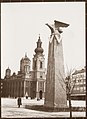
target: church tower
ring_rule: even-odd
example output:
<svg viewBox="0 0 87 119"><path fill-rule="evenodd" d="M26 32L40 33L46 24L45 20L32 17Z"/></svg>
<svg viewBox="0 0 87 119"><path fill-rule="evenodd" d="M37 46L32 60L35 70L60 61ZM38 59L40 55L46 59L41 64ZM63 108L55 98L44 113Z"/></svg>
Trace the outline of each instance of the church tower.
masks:
<svg viewBox="0 0 87 119"><path fill-rule="evenodd" d="M21 59L20 64L20 72L24 74L29 74L30 70L30 65L31 61L30 60L27 56L27 54L25 54L25 57Z"/></svg>
<svg viewBox="0 0 87 119"><path fill-rule="evenodd" d="M40 37L40 35L37 42L37 48L35 50L35 54L33 58L33 68L32 66L33 70L33 82L37 82L32 84L34 84L34 86L32 86L36 88L35 89L33 88L34 92L36 93L35 96L37 99L41 99L44 98L45 90L45 59L43 53L44 51L42 47L42 43Z"/></svg>

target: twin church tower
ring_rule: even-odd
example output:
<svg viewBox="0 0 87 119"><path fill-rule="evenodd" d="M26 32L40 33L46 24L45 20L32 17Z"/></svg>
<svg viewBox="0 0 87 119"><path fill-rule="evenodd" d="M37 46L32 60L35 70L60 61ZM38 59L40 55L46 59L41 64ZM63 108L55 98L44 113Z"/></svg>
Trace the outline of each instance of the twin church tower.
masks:
<svg viewBox="0 0 87 119"><path fill-rule="evenodd" d="M28 58L26 54L25 53L25 57L20 60L20 71L18 71L18 74L14 73L11 76L11 71L8 67L8 69L6 69L5 77L3 78L6 79L2 82L4 83L3 88L3 92L2 96L5 97L16 97L14 98L21 96L21 97L25 97L26 96L31 98L31 99L35 98L40 99L44 98L45 92L46 75L45 63L45 59L43 53L44 51L42 47L42 43L40 37L40 35L37 42L37 46L35 50L35 53L33 57L32 67L32 71L30 70L31 62L29 58Z"/></svg>

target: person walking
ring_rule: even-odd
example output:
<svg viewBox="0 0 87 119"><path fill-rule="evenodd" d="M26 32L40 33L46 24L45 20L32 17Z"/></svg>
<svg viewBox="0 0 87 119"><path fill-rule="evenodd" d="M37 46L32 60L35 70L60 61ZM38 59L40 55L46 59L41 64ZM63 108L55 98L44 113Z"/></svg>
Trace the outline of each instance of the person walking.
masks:
<svg viewBox="0 0 87 119"><path fill-rule="evenodd" d="M21 97L18 97L18 101L17 99L18 103L18 107L19 109L21 104L22 106Z"/></svg>

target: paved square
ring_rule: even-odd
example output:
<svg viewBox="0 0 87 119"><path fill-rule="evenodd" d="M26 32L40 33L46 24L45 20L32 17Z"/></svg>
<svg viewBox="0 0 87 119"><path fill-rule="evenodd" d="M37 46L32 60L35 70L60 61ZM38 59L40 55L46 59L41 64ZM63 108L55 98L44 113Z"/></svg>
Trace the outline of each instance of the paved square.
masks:
<svg viewBox="0 0 87 119"><path fill-rule="evenodd" d="M35 110L25 109L25 105L40 105L44 104L44 100L37 101L36 99L32 100L30 99L26 99L22 98L22 106L19 108L18 109L17 103L17 99L6 98L2 98L1 101L1 117L4 118L32 118L32 117L34 118L39 117L37 118L42 117L69 117L69 112L51 112L37 111ZM72 106L76 106L79 107L77 106L84 107L85 105L85 101L72 101ZM85 112L74 112L72 113L73 117L85 117Z"/></svg>

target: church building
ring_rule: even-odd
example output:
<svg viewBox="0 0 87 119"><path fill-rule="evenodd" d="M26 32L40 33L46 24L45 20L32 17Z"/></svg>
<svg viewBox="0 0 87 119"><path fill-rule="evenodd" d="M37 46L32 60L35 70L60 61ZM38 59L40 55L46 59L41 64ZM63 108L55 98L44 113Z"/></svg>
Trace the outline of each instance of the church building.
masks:
<svg viewBox="0 0 87 119"><path fill-rule="evenodd" d="M11 69L8 67L6 70L4 79L2 81L2 92L1 96L4 97L11 97L15 98L20 96L21 97L30 97L31 99L38 98L36 99L40 99L44 98L45 94L45 87L46 77L45 60L43 53L44 51L42 47L42 43L40 37L40 35L37 42L37 47L36 47L34 56L33 57L32 71L30 71L31 63L30 59L28 58L26 54L25 53L25 57L23 57L20 61L20 72L19 70L17 74L14 72L11 76Z"/></svg>

